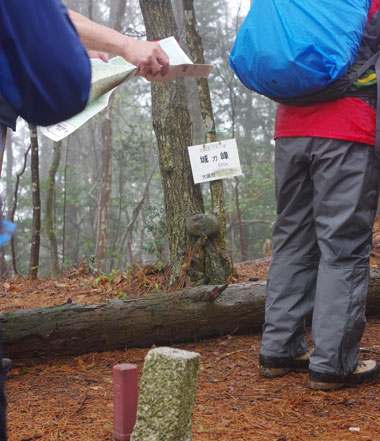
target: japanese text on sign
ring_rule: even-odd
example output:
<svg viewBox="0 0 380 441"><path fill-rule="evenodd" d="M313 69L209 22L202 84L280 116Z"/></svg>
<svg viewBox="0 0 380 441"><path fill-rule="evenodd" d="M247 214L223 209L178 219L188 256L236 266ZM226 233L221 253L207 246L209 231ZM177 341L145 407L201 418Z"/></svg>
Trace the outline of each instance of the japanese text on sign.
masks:
<svg viewBox="0 0 380 441"><path fill-rule="evenodd" d="M241 175L242 173L235 139L228 140L199 145L188 147L192 171L195 184L215 180L229 178Z"/></svg>

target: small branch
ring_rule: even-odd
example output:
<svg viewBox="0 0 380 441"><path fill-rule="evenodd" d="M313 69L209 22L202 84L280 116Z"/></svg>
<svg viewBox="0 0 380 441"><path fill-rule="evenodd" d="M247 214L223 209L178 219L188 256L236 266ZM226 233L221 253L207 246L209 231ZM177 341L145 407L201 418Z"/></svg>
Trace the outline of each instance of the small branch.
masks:
<svg viewBox="0 0 380 441"><path fill-rule="evenodd" d="M250 348L246 349L242 349L227 353L221 356L217 359L217 363L218 362L228 357L237 353L244 352L246 352L252 349Z"/></svg>
<svg viewBox="0 0 380 441"><path fill-rule="evenodd" d="M229 285L230 284L226 284L222 286L216 286L210 291L205 293L201 296L199 300L203 302L214 302L222 293Z"/></svg>
<svg viewBox="0 0 380 441"><path fill-rule="evenodd" d="M93 192L95 189L98 183L98 179L96 179L93 185L89 191L88 190L88 194L96 203L96 204L98 203L98 199L93 193Z"/></svg>
<svg viewBox="0 0 380 441"><path fill-rule="evenodd" d="M380 354L380 351L373 350L368 348L362 347L360 347L359 350L364 353L367 353Z"/></svg>
<svg viewBox="0 0 380 441"><path fill-rule="evenodd" d="M79 413L82 409L83 408L86 401L88 397L86 394L81 401L79 405L75 411L70 414L72 415L76 413Z"/></svg>
<svg viewBox="0 0 380 441"><path fill-rule="evenodd" d="M33 435L35 436L25 437L27 438L22 438L21 441L31 441L37 439L41 439L42 437L42 435Z"/></svg>

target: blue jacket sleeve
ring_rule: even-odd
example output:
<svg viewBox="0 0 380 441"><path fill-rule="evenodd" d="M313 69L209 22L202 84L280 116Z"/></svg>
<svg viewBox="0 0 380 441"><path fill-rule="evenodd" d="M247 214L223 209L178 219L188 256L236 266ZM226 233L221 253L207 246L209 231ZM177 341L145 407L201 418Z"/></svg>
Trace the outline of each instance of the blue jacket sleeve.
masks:
<svg viewBox="0 0 380 441"><path fill-rule="evenodd" d="M87 54L68 15L67 10L60 0L0 0L0 91L11 106L27 121L39 125L48 125L62 121L74 115L82 110L86 104L89 94L91 79L91 68Z"/></svg>

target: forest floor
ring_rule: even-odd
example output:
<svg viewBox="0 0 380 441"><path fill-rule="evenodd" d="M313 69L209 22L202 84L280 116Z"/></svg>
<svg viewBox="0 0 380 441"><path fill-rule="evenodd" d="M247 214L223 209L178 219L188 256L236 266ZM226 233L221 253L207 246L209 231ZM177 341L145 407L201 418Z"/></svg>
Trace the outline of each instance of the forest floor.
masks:
<svg viewBox="0 0 380 441"><path fill-rule="evenodd" d="M174 347L201 353L201 364L194 412L193 441L291 441L300 440L344 441L349 440L380 441L380 384L367 387L348 388L333 392L310 391L307 387L307 374L292 373L282 378L269 380L260 377L258 370L258 354L261 335L227 336ZM91 441L111 441L113 427L112 366L119 363L131 363L137 365L140 377L145 355L149 349L128 348L124 350L95 353L72 357L60 357L47 359L17 360L7 378L8 419L9 441ZM123 299L166 292L167 278L165 271L154 266L134 267L128 274L96 275L84 265L80 268L74 268L58 281L14 279L0 283L1 311L33 308L65 303L70 299L76 303L99 303L115 297ZM380 318L372 317L368 321L362 341L361 357L380 359ZM238 283L252 280L266 280L270 258L235 264L239 277ZM374 230L374 243L371 256L371 268L380 268L380 228L377 220Z"/></svg>

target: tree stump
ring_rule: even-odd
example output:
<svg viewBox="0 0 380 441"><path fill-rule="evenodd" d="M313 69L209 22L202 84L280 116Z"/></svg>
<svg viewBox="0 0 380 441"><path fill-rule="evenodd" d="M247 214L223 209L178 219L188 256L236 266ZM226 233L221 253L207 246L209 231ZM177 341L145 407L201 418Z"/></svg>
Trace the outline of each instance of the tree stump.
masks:
<svg viewBox="0 0 380 441"><path fill-rule="evenodd" d="M189 254L187 271L191 286L210 285L217 285L226 283L233 272L234 271L230 261L219 248L216 238L220 228L218 219L214 215L198 214L187 219L186 224L186 228L187 232L190 237L189 244Z"/></svg>

